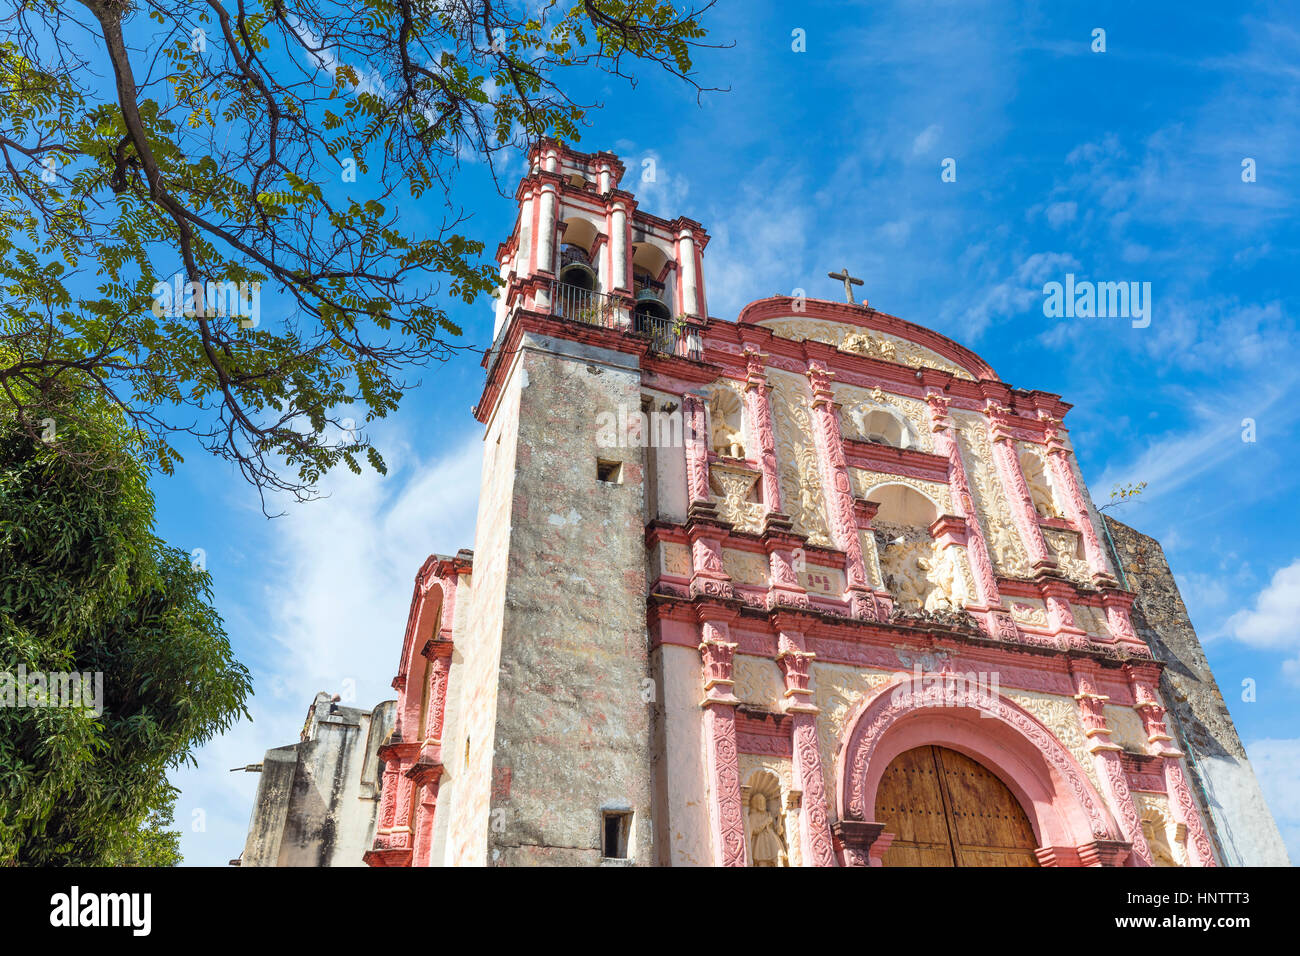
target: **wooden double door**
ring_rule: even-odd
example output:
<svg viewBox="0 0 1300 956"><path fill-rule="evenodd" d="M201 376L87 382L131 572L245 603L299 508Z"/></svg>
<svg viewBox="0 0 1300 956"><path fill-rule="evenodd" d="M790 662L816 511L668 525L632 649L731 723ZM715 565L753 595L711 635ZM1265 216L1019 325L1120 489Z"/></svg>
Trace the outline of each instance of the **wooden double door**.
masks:
<svg viewBox="0 0 1300 956"><path fill-rule="evenodd" d="M936 746L924 746L899 754L887 768L877 791L875 819L896 836L881 860L884 866L1037 866L1036 843L1030 821L1014 795L996 775L976 761L956 751Z"/></svg>

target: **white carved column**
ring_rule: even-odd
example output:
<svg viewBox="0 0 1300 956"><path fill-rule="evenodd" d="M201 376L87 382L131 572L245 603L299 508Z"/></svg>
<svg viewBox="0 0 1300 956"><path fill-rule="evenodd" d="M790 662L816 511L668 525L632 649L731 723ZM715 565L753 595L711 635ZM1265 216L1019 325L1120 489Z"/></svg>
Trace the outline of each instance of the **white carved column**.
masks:
<svg viewBox="0 0 1300 956"><path fill-rule="evenodd" d="M679 234L679 258L682 287L682 301L684 313L690 316L696 316L700 314L694 238L690 230L683 228Z"/></svg>

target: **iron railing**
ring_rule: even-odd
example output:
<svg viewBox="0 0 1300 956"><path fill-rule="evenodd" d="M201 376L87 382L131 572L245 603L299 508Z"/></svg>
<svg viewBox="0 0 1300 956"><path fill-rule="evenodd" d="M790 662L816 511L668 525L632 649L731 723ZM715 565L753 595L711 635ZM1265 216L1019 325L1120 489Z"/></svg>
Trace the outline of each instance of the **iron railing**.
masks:
<svg viewBox="0 0 1300 956"><path fill-rule="evenodd" d="M632 312L624 299L558 281L552 282L551 299L551 314L566 321L616 330L648 340L651 350L659 354L680 356L700 360L702 355L698 332L678 320Z"/></svg>

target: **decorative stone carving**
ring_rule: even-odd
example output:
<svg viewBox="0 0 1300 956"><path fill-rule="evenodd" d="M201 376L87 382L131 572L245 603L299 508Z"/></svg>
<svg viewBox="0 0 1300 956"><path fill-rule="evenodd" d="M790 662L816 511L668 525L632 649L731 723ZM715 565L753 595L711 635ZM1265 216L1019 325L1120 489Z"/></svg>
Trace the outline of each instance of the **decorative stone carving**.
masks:
<svg viewBox="0 0 1300 956"><path fill-rule="evenodd" d="M762 531L765 509L761 503L753 500L756 487L761 476L759 472L715 463L710 468L710 485L717 503L719 517L741 530L758 533Z"/></svg>
<svg viewBox="0 0 1300 956"><path fill-rule="evenodd" d="M1062 518L1063 514L1056 501L1056 497L1050 481L1045 463L1036 450L1022 442L1018 443L1021 468L1036 513L1042 518Z"/></svg>
<svg viewBox="0 0 1300 956"><path fill-rule="evenodd" d="M966 472L970 479L972 495L978 519L984 530L984 537L997 571L1006 577L1026 577L1029 572L1024 550L1000 489L995 483L992 451L983 417L972 413L958 411L953 413L953 420L957 424L958 442Z"/></svg>
<svg viewBox="0 0 1300 956"><path fill-rule="evenodd" d="M770 398L776 425L778 468L782 504L789 515L796 530L807 537L811 545L832 546L826 514L826 506L821 474L814 443L810 401L805 383L790 375L773 371L769 374L773 384Z"/></svg>
<svg viewBox="0 0 1300 956"><path fill-rule="evenodd" d="M736 384L727 379L710 386L707 407L711 450L719 456L740 459L746 458L743 425L743 403Z"/></svg>
<svg viewBox="0 0 1300 956"><path fill-rule="evenodd" d="M776 319L761 322L778 336L798 341L807 340L819 341L853 353L915 368L931 368L943 370L959 378L973 380L973 375L953 362L916 343L881 332L829 321L809 319Z"/></svg>
<svg viewBox="0 0 1300 956"><path fill-rule="evenodd" d="M855 495L860 498L871 499L878 488L885 485L903 485L916 491L934 503L937 511L941 514L952 512L951 490L943 483L894 474L887 474L853 467L849 467L849 472Z"/></svg>
<svg viewBox="0 0 1300 956"><path fill-rule="evenodd" d="M1059 570L1068 578L1079 583L1087 585L1091 580L1091 571L1086 560L1078 555L1080 544L1080 535L1073 530L1042 528L1042 534L1050 554L1055 558Z"/></svg>
<svg viewBox="0 0 1300 956"><path fill-rule="evenodd" d="M775 776L762 770L750 779L746 819L749 841L751 865L758 867L779 867L790 865L781 814L781 795L779 782Z"/></svg>

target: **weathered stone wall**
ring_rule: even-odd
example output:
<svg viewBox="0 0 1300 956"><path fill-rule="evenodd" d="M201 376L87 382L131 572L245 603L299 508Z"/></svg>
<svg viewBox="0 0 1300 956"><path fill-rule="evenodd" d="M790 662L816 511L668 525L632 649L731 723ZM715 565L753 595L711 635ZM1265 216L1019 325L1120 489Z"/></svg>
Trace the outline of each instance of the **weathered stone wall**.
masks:
<svg viewBox="0 0 1300 956"><path fill-rule="evenodd" d="M1229 865L1289 865L1285 847L1255 777L1180 594L1164 552L1157 541L1108 516L1106 523L1129 588L1139 594L1132 611L1133 627L1166 665L1159 688L1171 714L1170 729L1188 756L1188 769L1222 859Z"/></svg>
<svg viewBox="0 0 1300 956"><path fill-rule="evenodd" d="M331 694L319 693L309 710L301 742L266 752L240 866L360 866L373 838L379 798L377 749L394 725L395 701L383 702L372 711L340 706L331 709Z"/></svg>
<svg viewBox="0 0 1300 956"><path fill-rule="evenodd" d="M651 720L653 695L645 625L644 450L632 441L615 447L599 447L596 415L604 410L634 415L641 405L640 373L633 356L532 335L522 341L510 382L490 424L475 552L474 584L465 665L456 678L470 701L443 750L461 748L470 736L469 785L456 794L449 842L453 862L491 865L598 864L603 809L634 812L629 857L637 864L653 864ZM622 463L619 483L597 481L597 458ZM499 461L493 462L494 432L501 434Z"/></svg>
<svg viewBox="0 0 1300 956"><path fill-rule="evenodd" d="M469 596L468 618L462 631L458 625L449 684L451 697L445 721L442 748L445 770L440 786L438 816L447 817L444 851L432 858L446 865L486 865L489 817L502 629L508 567L518 439L518 404L527 375L521 354L500 359L513 362L495 415L490 419L484 441L483 470L476 525L474 583Z"/></svg>

